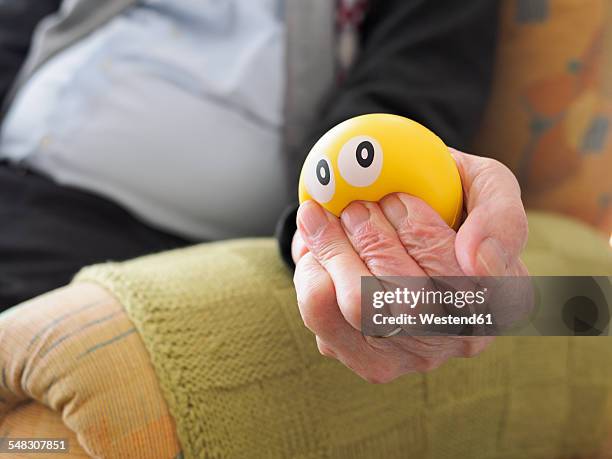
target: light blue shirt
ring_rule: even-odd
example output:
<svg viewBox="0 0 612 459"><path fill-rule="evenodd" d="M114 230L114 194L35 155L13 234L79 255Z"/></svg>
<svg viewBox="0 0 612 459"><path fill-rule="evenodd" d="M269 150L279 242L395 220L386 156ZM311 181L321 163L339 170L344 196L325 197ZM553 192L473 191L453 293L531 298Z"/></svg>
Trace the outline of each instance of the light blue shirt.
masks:
<svg viewBox="0 0 612 459"><path fill-rule="evenodd" d="M110 198L157 227L197 239L214 239L271 233L278 215L289 200L284 183L285 174L280 148L283 121L285 28L278 0L144 0L45 64L20 90L6 118L0 138L0 153L11 160L21 161L52 176L59 183L83 188Z"/></svg>

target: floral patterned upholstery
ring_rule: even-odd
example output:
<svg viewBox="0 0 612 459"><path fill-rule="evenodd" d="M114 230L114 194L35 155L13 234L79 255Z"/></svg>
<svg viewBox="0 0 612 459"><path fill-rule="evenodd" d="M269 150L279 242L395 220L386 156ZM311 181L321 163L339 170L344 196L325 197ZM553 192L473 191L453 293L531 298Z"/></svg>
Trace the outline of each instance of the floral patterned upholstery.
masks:
<svg viewBox="0 0 612 459"><path fill-rule="evenodd" d="M612 231L612 0L504 0L502 4L502 20L493 94L475 149L477 153L497 158L509 166L520 179L527 207L558 212L578 218L600 229L607 235Z"/></svg>

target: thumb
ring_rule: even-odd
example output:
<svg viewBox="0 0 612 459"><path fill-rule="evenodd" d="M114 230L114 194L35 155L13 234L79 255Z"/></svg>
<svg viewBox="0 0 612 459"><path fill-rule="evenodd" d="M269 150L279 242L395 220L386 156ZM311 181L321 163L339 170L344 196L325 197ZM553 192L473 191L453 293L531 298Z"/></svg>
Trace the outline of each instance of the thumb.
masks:
<svg viewBox="0 0 612 459"><path fill-rule="evenodd" d="M526 243L528 235L528 224L521 197L520 187L515 177L507 167L495 160L462 153L455 150L450 150L458 167L464 189L467 217L457 234L455 248L457 260L465 274L473 276L499 276L510 275L514 272L520 255Z"/></svg>

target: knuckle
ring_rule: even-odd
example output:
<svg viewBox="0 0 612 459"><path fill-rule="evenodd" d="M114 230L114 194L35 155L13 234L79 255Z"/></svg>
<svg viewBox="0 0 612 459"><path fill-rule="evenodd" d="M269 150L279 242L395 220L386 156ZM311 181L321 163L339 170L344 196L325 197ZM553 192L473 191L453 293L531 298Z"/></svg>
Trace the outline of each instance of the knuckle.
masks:
<svg viewBox="0 0 612 459"><path fill-rule="evenodd" d="M360 283L358 282L356 286L352 287L341 293L338 293L338 305L345 319L355 328L360 329L361 319L361 300Z"/></svg>
<svg viewBox="0 0 612 459"><path fill-rule="evenodd" d="M431 250L431 245L432 241L436 241L438 246L442 246L448 243L452 238L451 230L448 228L443 228L437 223L411 219L406 219L406 222L398 229L398 233L405 247L410 250Z"/></svg>
<svg viewBox="0 0 612 459"><path fill-rule="evenodd" d="M357 285L346 289L341 295L342 308L348 310L362 307L361 306L361 287L359 282Z"/></svg>
<svg viewBox="0 0 612 459"><path fill-rule="evenodd" d="M454 254L454 232L449 228L440 228L439 226L430 224L417 223L408 228L402 229L399 233L403 244L410 255L425 269L437 267L441 261L445 262L449 254ZM452 259L447 261L451 263Z"/></svg>
<svg viewBox="0 0 612 459"><path fill-rule="evenodd" d="M508 167L506 167L503 163L496 159L489 157L481 157L480 160L483 168L497 172L505 174L509 173L513 175Z"/></svg>
<svg viewBox="0 0 612 459"><path fill-rule="evenodd" d="M507 169L505 165L501 162L493 158L489 157L481 157L482 162L484 166L492 169L503 170Z"/></svg>
<svg viewBox="0 0 612 459"><path fill-rule="evenodd" d="M322 315L321 311L326 303L323 301L316 301L316 297L309 297L306 301L298 298L298 305L303 322L306 327L313 332L316 332L319 328Z"/></svg>
<svg viewBox="0 0 612 459"><path fill-rule="evenodd" d="M383 251L393 246L392 240L387 233L378 229L370 222L366 222L357 230L354 236L356 244L363 253L368 253L375 254L381 251Z"/></svg>
<svg viewBox="0 0 612 459"><path fill-rule="evenodd" d="M323 287L316 285L298 289L297 303L304 325L311 331L316 332L319 328L322 321L328 316L327 312L331 303L335 301L334 294Z"/></svg>
<svg viewBox="0 0 612 459"><path fill-rule="evenodd" d="M325 227L321 229L318 233L311 238L310 243L311 249L317 254L317 258L326 261L331 260L339 256L343 253L344 245L342 241L342 236L337 228L328 223Z"/></svg>
<svg viewBox="0 0 612 459"><path fill-rule="evenodd" d="M326 261L330 261L341 256L343 250L343 246L341 242L335 239L331 239L325 242L321 242L317 245L315 249L319 259Z"/></svg>
<svg viewBox="0 0 612 459"><path fill-rule="evenodd" d="M382 271L388 271L393 268L401 269L401 262L397 252L398 241L386 232L376 229L373 225L366 223L354 236L355 245L361 258L369 269L374 272Z"/></svg>
<svg viewBox="0 0 612 459"><path fill-rule="evenodd" d="M510 168L498 160L491 158L483 158L483 163L485 168L489 170L498 176L502 176L508 179L508 182L512 184L512 187L516 193L520 196L521 190L518 180L515 175Z"/></svg>
<svg viewBox="0 0 612 459"><path fill-rule="evenodd" d="M496 172L500 170L501 163L491 158L482 156L484 157L478 157L477 163L475 163L474 176L481 180L487 177L496 175Z"/></svg>
<svg viewBox="0 0 612 459"><path fill-rule="evenodd" d="M329 303L330 292L318 285L312 285L306 287L303 292L298 298L298 303L302 305L306 309L309 311L316 312L320 308Z"/></svg>

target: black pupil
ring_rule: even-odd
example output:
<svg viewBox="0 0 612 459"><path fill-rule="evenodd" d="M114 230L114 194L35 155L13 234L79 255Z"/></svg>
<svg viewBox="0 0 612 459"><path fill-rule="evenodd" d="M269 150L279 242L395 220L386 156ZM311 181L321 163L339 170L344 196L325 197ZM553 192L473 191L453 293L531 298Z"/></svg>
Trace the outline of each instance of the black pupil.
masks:
<svg viewBox="0 0 612 459"><path fill-rule="evenodd" d="M363 141L358 145L356 152L356 157L357 161L361 167L366 168L370 166L373 162L374 158L374 147L372 143L368 141Z"/></svg>
<svg viewBox="0 0 612 459"><path fill-rule="evenodd" d="M330 183L330 172L328 163L323 158L317 163L316 172L317 178L321 185L325 186Z"/></svg>

